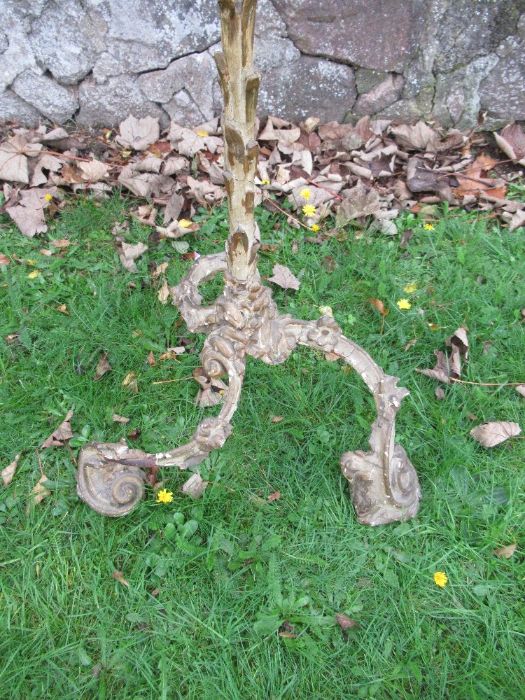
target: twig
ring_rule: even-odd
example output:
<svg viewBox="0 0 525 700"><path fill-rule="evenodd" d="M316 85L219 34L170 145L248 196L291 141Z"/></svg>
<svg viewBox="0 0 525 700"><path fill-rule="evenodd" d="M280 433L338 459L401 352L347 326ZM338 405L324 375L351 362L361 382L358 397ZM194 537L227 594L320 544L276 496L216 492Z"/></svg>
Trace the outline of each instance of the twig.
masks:
<svg viewBox="0 0 525 700"><path fill-rule="evenodd" d="M185 377L167 380L161 380L152 382L152 385L166 384L185 380L193 379L193 376L187 376L189 377Z"/></svg>
<svg viewBox="0 0 525 700"><path fill-rule="evenodd" d="M519 386L525 384L525 381L519 382L510 382L504 381L495 383L479 382L468 381L450 377L451 382L471 385L482 386Z"/></svg>

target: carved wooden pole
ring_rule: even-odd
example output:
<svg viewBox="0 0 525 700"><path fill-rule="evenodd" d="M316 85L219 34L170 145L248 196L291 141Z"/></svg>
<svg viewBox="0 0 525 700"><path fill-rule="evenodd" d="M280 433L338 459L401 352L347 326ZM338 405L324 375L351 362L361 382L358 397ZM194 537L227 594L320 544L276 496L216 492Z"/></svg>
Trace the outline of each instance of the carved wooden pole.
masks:
<svg viewBox="0 0 525 700"><path fill-rule="evenodd" d="M176 287L171 289L173 303L177 305L190 331L208 334L200 357L204 374L211 378L227 374L228 384L219 415L201 421L190 442L171 450L150 454L128 448L125 443L94 443L83 448L79 457L77 488L80 498L103 515L120 516L127 514L144 495L144 470L151 467L176 467L194 472L183 487L183 492L195 497L201 494L206 485L199 475L198 466L212 451L223 446L232 430L232 420L240 398L247 354L273 365L284 362L298 344L333 354L353 368L373 395L377 413L369 438L370 451L345 452L340 461L342 472L349 482L358 519L363 524L375 525L408 519L417 513L420 495L417 475L402 446L395 442L395 417L408 390L397 387L397 378L387 375L361 347L345 336L333 318L324 316L314 321L306 321L279 314L268 287L262 285L257 268L258 230L254 217L255 177L258 153L254 130L259 77L253 70L253 46L256 0L243 0L238 11L234 0L219 0L223 50L216 58L224 99L223 129L225 145L225 180L228 197L229 231L225 253L201 257ZM203 308L198 290L199 284L217 274L224 274L225 283L223 292L212 305Z"/></svg>
<svg viewBox="0 0 525 700"><path fill-rule="evenodd" d="M221 27L222 51L215 54L224 103L222 126L224 137L225 184L228 197L229 221L229 235L226 249L228 256L228 271L239 282L245 282L255 273L256 259L260 238L254 215L255 186L254 181L259 151L255 131L256 110L260 78L253 68L253 48L256 0L244 0L239 13L234 0L219 0Z"/></svg>

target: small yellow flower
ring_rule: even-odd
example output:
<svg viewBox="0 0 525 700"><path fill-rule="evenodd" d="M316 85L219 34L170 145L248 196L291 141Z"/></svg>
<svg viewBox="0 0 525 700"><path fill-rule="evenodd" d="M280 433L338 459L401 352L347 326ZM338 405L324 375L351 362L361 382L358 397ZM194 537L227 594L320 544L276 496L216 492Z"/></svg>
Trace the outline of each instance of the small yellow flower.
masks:
<svg viewBox="0 0 525 700"><path fill-rule="evenodd" d="M320 230L320 226L319 225L314 223L310 228L312 232L318 232Z"/></svg>
<svg viewBox="0 0 525 700"><path fill-rule="evenodd" d="M173 500L173 492L169 491L165 489L162 489L157 492L156 498L156 502L159 503L167 504L172 502Z"/></svg>
<svg viewBox="0 0 525 700"><path fill-rule="evenodd" d="M44 196L44 199L48 202L52 201L53 197L50 193L46 193Z"/></svg>
<svg viewBox="0 0 525 700"><path fill-rule="evenodd" d="M302 207L303 214L308 217L310 216L314 216L316 213L316 209L315 205L307 204Z"/></svg>
<svg viewBox="0 0 525 700"><path fill-rule="evenodd" d="M408 310L410 309L412 305L408 299L403 299L397 300L397 305L400 310Z"/></svg>
<svg viewBox="0 0 525 700"><path fill-rule="evenodd" d="M268 179L265 179L261 180L261 185L270 185L270 180Z"/></svg>
<svg viewBox="0 0 525 700"><path fill-rule="evenodd" d="M309 188L305 188L300 191L300 196L306 201L308 201L309 200L311 196L311 192Z"/></svg>
<svg viewBox="0 0 525 700"><path fill-rule="evenodd" d="M445 572L439 571L438 571L434 573L433 578L434 582L438 587L443 588L447 585L448 581L448 578Z"/></svg>
<svg viewBox="0 0 525 700"><path fill-rule="evenodd" d="M209 136L209 134L206 130L202 129L200 129L196 131L196 133L199 137L204 138Z"/></svg>
<svg viewBox="0 0 525 700"><path fill-rule="evenodd" d="M333 317L333 312L331 307L329 306L321 306L319 307L318 308L320 313L324 316L328 316Z"/></svg>
<svg viewBox="0 0 525 700"><path fill-rule="evenodd" d="M180 228L185 228L187 229L191 227L192 226L192 222L190 220L184 219L182 219L178 221L178 224Z"/></svg>
<svg viewBox="0 0 525 700"><path fill-rule="evenodd" d="M430 231L434 230L434 225L429 223L425 223L423 227L426 230Z"/></svg>
<svg viewBox="0 0 525 700"><path fill-rule="evenodd" d="M417 288L416 284L412 283L407 285L403 288L403 290L405 293L410 294L414 293L417 289Z"/></svg>
<svg viewBox="0 0 525 700"><path fill-rule="evenodd" d="M41 274L39 270L34 270L28 274L27 277L30 279L35 279L41 275L39 274Z"/></svg>

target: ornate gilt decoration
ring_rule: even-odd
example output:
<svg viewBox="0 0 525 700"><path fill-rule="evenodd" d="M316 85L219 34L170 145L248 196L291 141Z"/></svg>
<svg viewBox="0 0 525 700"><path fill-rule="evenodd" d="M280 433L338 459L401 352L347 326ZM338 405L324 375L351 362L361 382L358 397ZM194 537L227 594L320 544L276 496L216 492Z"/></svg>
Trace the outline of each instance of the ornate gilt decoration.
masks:
<svg viewBox="0 0 525 700"><path fill-rule="evenodd" d="M227 375L228 382L219 416L202 420L189 443L169 451L150 454L128 448L124 443L94 443L81 450L78 473L78 495L91 507L104 515L121 516L129 513L144 494L145 469L152 467L175 467L194 471L182 491L195 498L204 490L206 483L200 479L197 467L214 450L222 447L232 431L232 419L239 401L244 375L246 354L272 365L284 362L298 344L333 354L350 365L360 376L374 397L377 417L372 426L369 452L358 451L344 453L340 461L342 472L349 482L358 519L363 524L375 525L412 518L418 510L420 492L417 475L403 448L395 442L395 416L408 390L397 387L397 377L387 376L363 349L345 336L333 318L324 316L316 321L303 321L279 313L268 287L262 284L256 265L260 238L254 216L255 178L258 150L254 135L259 76L253 71L253 40L256 0L243 0L238 11L234 0L219 0L223 52L215 55L224 98L223 129L225 141L225 176L228 201L230 230L225 252L200 258L177 286L171 289L173 303L178 307L190 331L208 334L201 355L203 375L211 380ZM224 289L213 305L203 307L198 288L201 283L217 274L224 276Z"/></svg>

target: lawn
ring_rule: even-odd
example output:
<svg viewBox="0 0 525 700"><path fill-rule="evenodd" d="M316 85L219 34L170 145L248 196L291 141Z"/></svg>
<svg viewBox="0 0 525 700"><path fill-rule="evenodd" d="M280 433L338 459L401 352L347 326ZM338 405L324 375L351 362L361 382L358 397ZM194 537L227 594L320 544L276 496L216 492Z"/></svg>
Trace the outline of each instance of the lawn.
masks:
<svg viewBox="0 0 525 700"><path fill-rule="evenodd" d="M217 410L195 407L196 384L191 377L204 338L187 333L175 307L160 304L151 276L151 264L169 260L168 279L173 285L190 265L165 241L150 246L133 275L121 268L110 232L114 223L125 219L131 203L117 195L101 205L89 200L75 200L40 239L26 240L2 218L0 251L12 261L0 269L0 405L2 410L1 469L22 453L17 473L8 488L0 488L1 698L249 700L371 698L505 699L522 697L525 661L524 536L525 441L520 437L487 451L468 435L473 426L488 420L513 420L525 427L525 399L504 383L525 381L525 330L520 311L525 305L525 243L522 229L510 234L487 216L442 209L430 230L418 216L406 215L397 224L414 232L407 248L400 247L399 238L351 228L321 245L304 242L305 232L288 228L282 217L259 210L263 242L275 245L261 254L261 272L268 276L275 261L287 265L302 281L298 292L274 289L280 309L305 319L319 317L318 306L330 305L341 327L411 392L398 417L399 438L419 473L423 496L417 519L374 529L358 525L338 462L341 452L365 447L373 412L371 399L353 372L304 348L277 368L250 360L232 438L203 465L210 484L201 501L191 501L178 492L187 475L166 468L163 485L175 493L173 504L156 504L153 492L125 519L107 519L88 509L75 495L75 459L79 446L93 439L115 441L132 434L131 445L153 452L177 445L191 435L200 418ZM468 326L471 349L463 380L502 383L494 387L463 383L446 386L444 401L435 399L436 383L415 370L434 365L434 353L460 325ZM200 213L201 230L187 239L200 254L221 250L227 233L225 209ZM71 408L74 412L71 447L38 449ZM52 495L31 507L30 493L44 471ZM191 341L180 361L158 359L164 350L184 340ZM107 352L113 370L96 383L93 376L101 352ZM129 241L148 240L149 229L132 221ZM408 284L416 284L409 311L396 307ZM343 613L359 623L343 635L334 614ZM495 548L518 542L518 551L509 559L495 557ZM137 373L138 394L121 385L129 371ZM390 311L383 321L368 299L380 298ZM450 582L443 590L432 582L435 571L446 571ZM52 249L49 239L71 239L68 249ZM112 422L113 413L131 418L128 426ZM120 570L127 586L112 575Z"/></svg>

